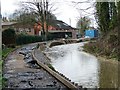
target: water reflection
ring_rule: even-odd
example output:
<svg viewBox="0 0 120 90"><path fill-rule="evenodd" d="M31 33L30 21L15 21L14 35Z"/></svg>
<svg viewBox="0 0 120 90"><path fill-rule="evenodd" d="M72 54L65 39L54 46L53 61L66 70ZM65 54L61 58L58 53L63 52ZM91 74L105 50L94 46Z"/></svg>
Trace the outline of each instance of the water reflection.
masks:
<svg viewBox="0 0 120 90"><path fill-rule="evenodd" d="M48 53L48 55L51 59L52 64L55 68L55 69L63 74L67 77L71 79L73 81L84 87L89 88L93 88L97 87L104 88L113 88L117 87L118 83L118 66L119 65L115 64L105 61L99 60L95 57L94 56L82 51L83 48L81 47L85 44L83 43L79 43L77 44L72 44L56 46L51 48L47 51Z"/></svg>
<svg viewBox="0 0 120 90"><path fill-rule="evenodd" d="M75 44L65 45L58 46L51 48L51 53L52 53L51 55L49 51L49 56L52 57L52 64L55 68L57 70L73 81L78 83L78 84L83 86L84 87L91 88L98 87L98 81L99 83L98 75L98 71L99 67L97 59L93 56L82 51L79 51L79 47L81 46L81 49L84 44L83 43L79 44ZM64 54L62 57L61 54ZM57 54L57 59L56 57ZM53 53L54 51L54 55Z"/></svg>
<svg viewBox="0 0 120 90"><path fill-rule="evenodd" d="M118 64L117 63L113 63L106 61L100 61L100 68L101 66L100 70L100 74L99 75L100 79L100 83L99 84L101 88L117 88L118 86Z"/></svg>

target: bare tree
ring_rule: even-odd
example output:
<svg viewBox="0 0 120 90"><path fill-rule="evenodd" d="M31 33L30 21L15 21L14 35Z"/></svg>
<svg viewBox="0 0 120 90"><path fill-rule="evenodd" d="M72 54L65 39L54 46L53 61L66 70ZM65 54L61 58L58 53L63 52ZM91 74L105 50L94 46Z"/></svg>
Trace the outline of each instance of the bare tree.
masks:
<svg viewBox="0 0 120 90"><path fill-rule="evenodd" d="M84 1L84 0L79 2L77 1L78 2L73 1L71 2L74 8L75 8L79 11L77 12L85 12L87 14L95 14L92 12L93 13L88 12L90 9L95 8L95 2L92 1L94 0L88 0ZM85 8L80 6L85 5L87 6Z"/></svg>
<svg viewBox="0 0 120 90"><path fill-rule="evenodd" d="M81 35L83 36L84 35L84 31L90 28L90 24L91 22L89 18L87 17L83 17L79 18L79 19L77 23L77 28L81 29L80 30Z"/></svg>
<svg viewBox="0 0 120 90"><path fill-rule="evenodd" d="M48 26L49 20L52 19L48 17L51 17L48 15L51 15L53 11L57 10L57 8L54 8L55 4L56 3L51 3L51 1L49 0L50 1L46 0L42 0L39 2L21 2L22 10L24 10L28 12L32 12L31 11L35 13L38 17L37 20L41 22L42 26L43 34L46 36L48 32Z"/></svg>
<svg viewBox="0 0 120 90"><path fill-rule="evenodd" d="M80 15L78 16L80 17L77 17L78 22L80 18L83 17L87 17L91 20L94 20L93 24L93 26L95 22L96 22L94 18L95 18L95 12L96 14L95 8L96 2L93 1L95 0L85 0L81 1L75 1L77 2L73 1L71 2L73 7L77 10ZM81 7L84 5L85 5L85 7ZM92 24L92 23L91 22L91 24Z"/></svg>

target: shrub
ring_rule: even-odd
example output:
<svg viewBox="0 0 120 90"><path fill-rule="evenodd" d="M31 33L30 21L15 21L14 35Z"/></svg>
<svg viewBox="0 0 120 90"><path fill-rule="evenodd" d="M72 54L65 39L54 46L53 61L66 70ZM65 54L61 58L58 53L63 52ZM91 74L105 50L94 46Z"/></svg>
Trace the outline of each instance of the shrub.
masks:
<svg viewBox="0 0 120 90"><path fill-rule="evenodd" d="M108 39L108 43L112 43L111 44L116 41L118 40L118 39L117 35L110 35Z"/></svg>
<svg viewBox="0 0 120 90"><path fill-rule="evenodd" d="M96 53L99 54L97 53L101 54L102 54L102 53L104 49L103 50L104 45L101 44L97 42L98 43L92 42L89 43L84 45L85 52L86 51L88 51L92 53Z"/></svg>
<svg viewBox="0 0 120 90"><path fill-rule="evenodd" d="M16 37L15 30L10 28L5 30L2 32L2 38L3 44L7 45L11 44L15 44L15 39Z"/></svg>
<svg viewBox="0 0 120 90"><path fill-rule="evenodd" d="M18 35L16 39L16 44L19 45L31 43L39 42L43 41L42 38L42 36L37 36L25 35Z"/></svg>

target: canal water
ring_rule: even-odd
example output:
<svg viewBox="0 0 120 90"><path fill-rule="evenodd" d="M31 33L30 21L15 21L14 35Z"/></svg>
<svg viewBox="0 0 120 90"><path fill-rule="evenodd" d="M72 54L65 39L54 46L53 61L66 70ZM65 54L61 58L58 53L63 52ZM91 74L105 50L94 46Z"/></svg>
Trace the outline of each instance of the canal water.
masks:
<svg viewBox="0 0 120 90"><path fill-rule="evenodd" d="M81 85L86 88L99 88L97 87L104 88L113 88L117 87L118 83L118 68L116 63L112 63L104 60L99 60L94 56L90 54L83 51L83 47L86 42L82 43L70 44L65 45L55 46L47 50L47 54L51 60L51 63L56 70L63 74L74 82L79 83L77 84Z"/></svg>

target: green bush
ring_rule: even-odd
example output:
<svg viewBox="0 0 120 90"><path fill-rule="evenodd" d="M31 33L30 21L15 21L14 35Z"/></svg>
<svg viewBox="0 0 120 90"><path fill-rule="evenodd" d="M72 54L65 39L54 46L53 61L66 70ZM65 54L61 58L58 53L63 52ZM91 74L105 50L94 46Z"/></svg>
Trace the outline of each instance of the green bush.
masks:
<svg viewBox="0 0 120 90"><path fill-rule="evenodd" d="M25 35L18 35L16 39L16 44L19 45L31 43L39 42L43 41L42 38L42 36L37 36Z"/></svg>
<svg viewBox="0 0 120 90"><path fill-rule="evenodd" d="M16 44L15 43L16 34L14 29L9 28L5 30L2 32L2 43L6 45L12 44Z"/></svg>

